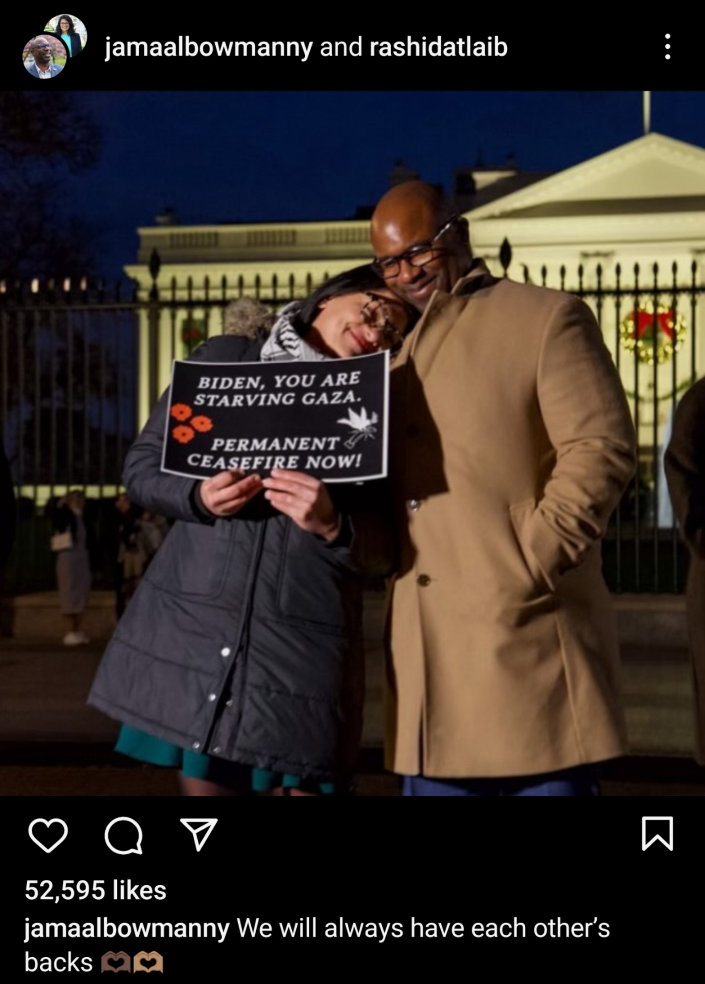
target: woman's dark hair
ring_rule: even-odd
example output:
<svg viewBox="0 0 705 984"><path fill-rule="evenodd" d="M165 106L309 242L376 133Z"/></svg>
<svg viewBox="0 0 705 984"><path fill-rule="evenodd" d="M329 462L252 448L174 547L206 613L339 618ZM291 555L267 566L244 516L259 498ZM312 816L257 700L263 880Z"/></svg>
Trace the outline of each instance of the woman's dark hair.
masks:
<svg viewBox="0 0 705 984"><path fill-rule="evenodd" d="M67 15L61 15L58 19L56 29L58 34L62 33L60 24L62 20L66 20L69 25L69 30L68 32L69 36L75 34L75 29L73 21L71 17Z"/></svg>
<svg viewBox="0 0 705 984"><path fill-rule="evenodd" d="M322 302L330 298L356 293L373 292L387 287L386 283L370 265L362 265L332 277L314 291L302 304L293 322L296 331L303 337L311 326ZM419 314L415 309L400 301L407 310L408 314L407 333L418 320Z"/></svg>

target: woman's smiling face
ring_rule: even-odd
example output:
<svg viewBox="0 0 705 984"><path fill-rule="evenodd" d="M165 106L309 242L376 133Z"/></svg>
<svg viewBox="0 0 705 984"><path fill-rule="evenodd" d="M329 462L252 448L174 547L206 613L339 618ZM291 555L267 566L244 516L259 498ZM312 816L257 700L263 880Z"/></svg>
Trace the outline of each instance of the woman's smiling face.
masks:
<svg viewBox="0 0 705 984"><path fill-rule="evenodd" d="M390 290L381 288L370 292L359 292L335 296L322 301L306 338L313 346L325 354L343 358L349 358L390 348L402 338L408 322L408 315L404 307Z"/></svg>

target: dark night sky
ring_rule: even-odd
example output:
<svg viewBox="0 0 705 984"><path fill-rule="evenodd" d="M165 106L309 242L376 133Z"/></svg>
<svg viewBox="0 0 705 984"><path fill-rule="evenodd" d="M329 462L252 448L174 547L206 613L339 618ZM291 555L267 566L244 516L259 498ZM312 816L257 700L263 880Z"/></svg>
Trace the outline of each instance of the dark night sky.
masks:
<svg viewBox="0 0 705 984"><path fill-rule="evenodd" d="M502 164L511 151L522 169L560 170L642 135L642 93L637 91L507 92L155 92L76 93L74 98L91 107L103 125L105 143L100 165L94 171L70 180L69 191L74 209L94 221L102 232L101 265L111 278L136 257L138 225L153 225L154 217L166 204L174 207L183 223L343 218L351 216L358 205L371 204L388 188L388 173L399 159L428 180L449 186L454 167L475 165L480 147L486 164ZM652 130L705 147L705 92L654 92L652 99Z"/></svg>

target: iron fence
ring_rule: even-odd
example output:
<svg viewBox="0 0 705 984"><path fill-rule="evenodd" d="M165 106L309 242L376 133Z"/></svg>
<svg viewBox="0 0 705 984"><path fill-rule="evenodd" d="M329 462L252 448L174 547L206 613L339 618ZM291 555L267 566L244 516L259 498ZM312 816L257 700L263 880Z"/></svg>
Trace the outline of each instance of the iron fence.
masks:
<svg viewBox="0 0 705 984"><path fill-rule="evenodd" d="M205 338L222 330L225 309L232 300L248 294L273 307L310 292L314 285L310 275L297 284L291 279L281 286L275 278L265 283L260 277L248 285L242 279L177 283L175 279L158 288L159 259L152 261L153 285L142 293L135 284L51 282L0 283L0 435L10 462L16 491L19 533L5 573L5 587L11 594L54 587L53 561L49 548L50 528L45 508L48 501L75 487L85 491L95 522L96 551L92 561L97 586L110 586L114 576L116 525L115 497L120 490L123 459L148 411L167 384L171 360L184 357Z"/></svg>
<svg viewBox="0 0 705 984"><path fill-rule="evenodd" d="M184 357L205 338L222 331L225 311L232 299L248 295L274 307L307 295L316 285L313 276L257 279L160 281L157 255L151 261L152 286L140 291L136 286L39 282L11 285L0 283L0 433L10 460L17 489L20 533L9 567L8 584L12 592L53 586L49 533L43 511L48 499L76 486L84 489L96 508L100 554L95 560L99 583L110 584L114 555L114 507L125 452L169 378L171 360ZM670 506L661 465L677 400L705 368L699 365L704 287L695 262L684 272L673 262L664 278L656 263L647 269L596 264L579 266L573 277L564 265L532 272L524 266L519 279L572 292L592 306L625 388L638 434L639 470L613 518L603 548L605 574L612 591L682 592L688 560ZM505 245L500 255L505 277L511 274L511 250Z"/></svg>

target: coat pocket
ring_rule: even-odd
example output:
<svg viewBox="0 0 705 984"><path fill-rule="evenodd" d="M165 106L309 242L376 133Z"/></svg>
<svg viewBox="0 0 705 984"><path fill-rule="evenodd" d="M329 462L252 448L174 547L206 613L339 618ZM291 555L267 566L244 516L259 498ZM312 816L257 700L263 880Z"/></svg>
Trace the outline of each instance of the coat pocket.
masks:
<svg viewBox="0 0 705 984"><path fill-rule="evenodd" d="M299 529L291 522L287 530L277 592L277 609L289 621L307 624L325 631L346 635L354 633L361 620L360 600L361 596L360 579L348 565L341 563L335 552L314 539L312 535Z"/></svg>
<svg viewBox="0 0 705 984"><path fill-rule="evenodd" d="M515 537L519 555L536 594L542 596L553 594L553 590L547 581L536 558L527 543L527 530L536 509L536 504L533 499L509 507L509 514L512 527Z"/></svg>
<svg viewBox="0 0 705 984"><path fill-rule="evenodd" d="M222 591L227 571L231 529L226 521L218 520L214 526L200 525L195 523L177 522L171 530L146 571L146 578L163 590L177 594L205 598L216 598Z"/></svg>

